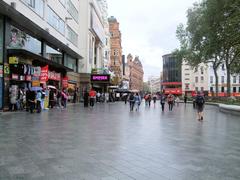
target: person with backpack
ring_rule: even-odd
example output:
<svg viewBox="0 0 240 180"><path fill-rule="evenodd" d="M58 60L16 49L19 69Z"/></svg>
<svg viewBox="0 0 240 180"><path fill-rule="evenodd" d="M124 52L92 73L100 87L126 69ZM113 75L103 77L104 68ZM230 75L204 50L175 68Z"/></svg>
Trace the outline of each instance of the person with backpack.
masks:
<svg viewBox="0 0 240 180"><path fill-rule="evenodd" d="M174 98L172 94L169 94L167 98L169 107L169 111L172 111L174 103Z"/></svg>
<svg viewBox="0 0 240 180"><path fill-rule="evenodd" d="M136 111L139 111L139 109L141 102L141 98L139 94L137 92L136 95L134 97L134 101L136 105Z"/></svg>
<svg viewBox="0 0 240 180"><path fill-rule="evenodd" d="M164 94L162 94L160 100L161 105L162 109L162 112L164 112L164 110L166 98Z"/></svg>
<svg viewBox="0 0 240 180"><path fill-rule="evenodd" d="M204 120L203 119L203 112L205 101L204 97L202 96L200 92L198 92L196 98L195 102L196 104L198 119L200 121Z"/></svg>
<svg viewBox="0 0 240 180"><path fill-rule="evenodd" d="M130 109L130 111L133 111L135 102L134 94L132 92L129 97Z"/></svg>

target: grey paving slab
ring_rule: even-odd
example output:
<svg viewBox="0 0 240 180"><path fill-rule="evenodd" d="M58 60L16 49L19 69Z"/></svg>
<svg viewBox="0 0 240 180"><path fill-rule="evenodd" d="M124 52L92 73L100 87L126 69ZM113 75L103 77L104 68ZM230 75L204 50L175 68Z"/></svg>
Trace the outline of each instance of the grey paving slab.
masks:
<svg viewBox="0 0 240 180"><path fill-rule="evenodd" d="M174 111L162 113L159 106L148 108L143 105L139 112L129 112L129 106L122 103L113 103L111 104L98 104L93 108L85 108L81 105L70 106L67 110L60 110L56 109L39 114L17 113L0 115L0 179L17 179L50 180L54 179L93 180L146 180L210 180L214 179L225 180L235 180L240 179L240 116L233 116L219 112L218 108L213 106L206 106L204 121L198 123L195 110L189 105L182 104L178 107L174 107Z"/></svg>

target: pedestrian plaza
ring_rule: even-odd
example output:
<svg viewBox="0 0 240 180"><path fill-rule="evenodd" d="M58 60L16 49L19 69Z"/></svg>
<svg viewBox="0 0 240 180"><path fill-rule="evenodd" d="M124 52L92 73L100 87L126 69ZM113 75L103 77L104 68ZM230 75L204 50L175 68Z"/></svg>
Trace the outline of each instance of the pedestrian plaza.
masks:
<svg viewBox="0 0 240 180"><path fill-rule="evenodd" d="M162 112L158 101L156 107L146 107L142 102L139 112L129 112L129 104L126 105L122 102L105 104L97 104L92 108L84 108L82 104L68 106L66 110L56 109L33 114L22 112L4 114L0 115L0 180L6 180L10 179L33 180L129 180L235 180L240 179L240 117L220 112L216 106L206 106L203 122L197 121L196 113L191 104L182 104L178 107L174 106L173 111L169 112L166 107L166 112Z"/></svg>

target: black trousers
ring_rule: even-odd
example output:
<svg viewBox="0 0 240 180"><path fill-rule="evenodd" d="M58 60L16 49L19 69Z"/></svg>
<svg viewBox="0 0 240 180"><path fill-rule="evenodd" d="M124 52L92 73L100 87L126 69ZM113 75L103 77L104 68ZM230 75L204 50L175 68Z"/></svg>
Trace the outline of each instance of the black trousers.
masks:
<svg viewBox="0 0 240 180"><path fill-rule="evenodd" d="M165 103L161 103L162 111L164 111L164 109Z"/></svg>
<svg viewBox="0 0 240 180"><path fill-rule="evenodd" d="M93 107L94 105L94 98L90 98L90 106Z"/></svg>
<svg viewBox="0 0 240 180"><path fill-rule="evenodd" d="M172 111L173 107L173 102L169 102L168 105L169 103L169 111Z"/></svg>
<svg viewBox="0 0 240 180"><path fill-rule="evenodd" d="M38 113L42 112L41 111L41 101L37 101L36 108Z"/></svg>

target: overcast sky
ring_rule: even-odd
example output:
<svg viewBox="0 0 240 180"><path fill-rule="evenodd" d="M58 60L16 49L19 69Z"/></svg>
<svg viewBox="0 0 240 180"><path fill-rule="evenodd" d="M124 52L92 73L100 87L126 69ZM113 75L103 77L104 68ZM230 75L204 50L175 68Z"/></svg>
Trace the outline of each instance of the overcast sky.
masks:
<svg viewBox="0 0 240 180"><path fill-rule="evenodd" d="M147 80L149 76L160 76L160 72L162 71L162 55L170 53L179 46L178 40L176 38L176 29L179 23L186 23L186 13L187 9L193 5L197 0L108 0L109 12L109 16L115 16L120 24L120 29L122 33L122 42L123 52L126 56L130 52L133 56L138 55L144 67L144 80Z"/></svg>

